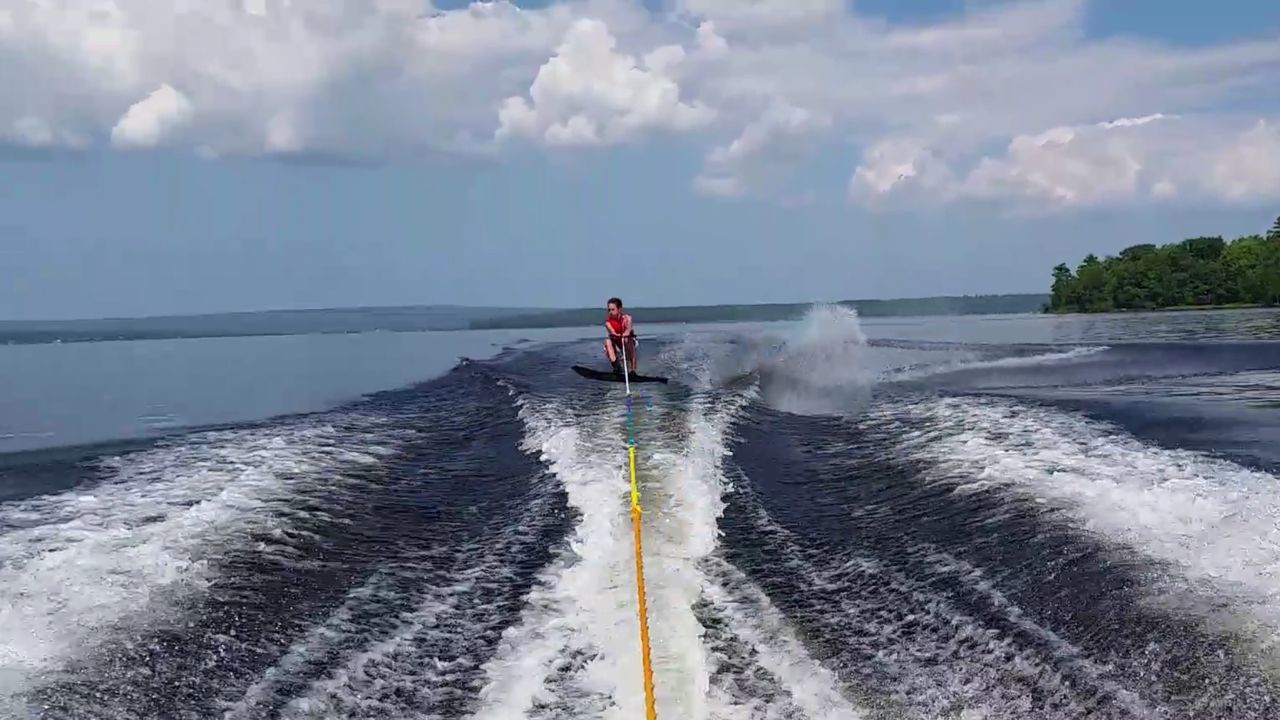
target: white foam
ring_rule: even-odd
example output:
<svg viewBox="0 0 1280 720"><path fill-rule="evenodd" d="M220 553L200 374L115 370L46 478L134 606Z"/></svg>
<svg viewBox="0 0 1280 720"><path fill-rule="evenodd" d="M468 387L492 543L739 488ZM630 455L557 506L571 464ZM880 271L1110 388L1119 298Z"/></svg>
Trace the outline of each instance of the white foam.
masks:
<svg viewBox="0 0 1280 720"><path fill-rule="evenodd" d="M1084 530L1134 548L1181 568L1186 577L1235 599L1269 627L1262 640L1280 646L1280 477L1196 453L1146 445L1117 427L1053 409L1027 406L1003 399L951 398L898 407L926 429L903 433L909 454L934 466L927 477L953 486L957 492L995 490L1014 493L1058 508Z"/></svg>
<svg viewBox="0 0 1280 720"><path fill-rule="evenodd" d="M644 716L636 602L633 547L628 516L626 458L620 411L605 407L599 416L579 419L548 401L521 401L521 413L528 427L528 447L546 459L581 517L567 552L545 571L529 596L520 621L506 631L499 649L485 668L488 678L476 720L541 717L535 703L551 718L559 707L575 715L617 719ZM657 712L660 717L699 718L756 718L757 698L733 697L710 686L717 664L704 639L704 629L694 611L709 583L704 566L717 548L724 482L720 465L727 448L726 433L738 411L753 395L751 390L727 397L694 396L685 411L668 410L662 403L637 411L637 470L642 489L644 557ZM839 706L834 681L827 675L811 675L817 664L789 663L776 653L770 662L811 709Z"/></svg>
<svg viewBox="0 0 1280 720"><path fill-rule="evenodd" d="M268 668L258 680L248 687L239 701L226 708L223 714L223 720L234 720L253 717L256 709L272 701L276 683L294 678L313 658L322 656L333 647L361 629L356 626L354 616L357 608L375 601L378 596L384 593L385 575L376 575L363 585L349 592L341 605L322 622L311 627L300 639L296 640L272 667Z"/></svg>
<svg viewBox="0 0 1280 720"><path fill-rule="evenodd" d="M785 617L759 588L755 587L743 573L719 558L712 558L708 562L712 577L706 584L705 591L708 597L729 620L731 632L754 651L761 666L776 677L791 696L792 702L804 712L806 718L821 718L825 720L861 720L864 716L838 690L841 683L835 673L814 659L786 621ZM766 716L774 715L774 708L765 709Z"/></svg>
<svg viewBox="0 0 1280 720"><path fill-rule="evenodd" d="M1008 357L985 360L976 360L969 358L956 359L946 362L917 367L902 368L886 372L880 379L887 381L899 381L914 380L959 371L1043 366L1071 362L1110 350L1110 346L1085 346L1063 351L1049 352L1025 356Z"/></svg>
<svg viewBox="0 0 1280 720"><path fill-rule="evenodd" d="M273 533L285 547L297 536L289 536L291 521L299 515L288 503L303 484L333 482L334 471L352 463L374 462L382 449L372 434L362 438L354 428L304 422L290 427L209 433L105 463L106 478L101 484L0 505L0 669L10 676L9 693L22 691L35 674L55 668L124 622L152 623L180 597L202 592L214 572L213 562L227 546L245 542L254 533Z"/></svg>
<svg viewBox="0 0 1280 720"><path fill-rule="evenodd" d="M676 448L664 442L648 450L651 470L640 478L645 485L641 499L646 511L644 527L646 584L649 589L649 608L658 712L662 716L691 718L736 717L745 714L727 702L733 699L710 696L710 674L714 668L703 639L703 628L693 610L707 582L701 564L717 547L718 521L723 511L721 461L727 452L726 429L749 396L740 394L714 402L705 395L691 399L683 442ZM663 422L662 418L645 418L645 429Z"/></svg>
<svg viewBox="0 0 1280 720"><path fill-rule="evenodd" d="M1032 622L985 578L980 570L931 547L905 546L898 551L912 560L906 565L950 576L967 588L963 595L982 599L988 610L1004 619L993 623L936 589L927 574L909 575L895 567L853 551L814 550L799 543L790 531L774 522L749 490L734 497L754 518L754 527L776 566L795 574L800 585L829 593L830 603L810 609L820 617L820 630L840 640L837 653L853 655L858 671L883 678L867 693L885 693L858 701L878 708L877 717L955 717L1023 718L1033 712L1029 699L1033 692L1042 697L1042 709L1055 708L1046 718L1081 717L1093 692L1103 690L1135 717L1158 717L1161 712L1118 683L1106 663L1097 663L1049 629ZM742 572L725 563L712 572L715 582L708 591L728 618L736 636L752 644L760 659L784 682L806 713L815 718L856 712L836 694L833 676L821 665L812 662L787 623L764 594L749 583ZM1036 641L1029 644L1005 629L1011 626Z"/></svg>
<svg viewBox="0 0 1280 720"><path fill-rule="evenodd" d="M527 599L520 620L504 632L497 651L484 667L488 681L480 694L480 706L474 718L498 720L526 716L536 700L551 700L550 687L558 660L581 652L595 655L578 674L574 688L583 704L595 699L615 700L614 713L624 718L643 715L642 699L630 687L640 678L640 663L628 641L638 636L633 590L626 573L631 555L626 506L627 484L622 480L624 457L617 432L612 453L596 453L582 430L596 426L613 427L617 417L584 418L576 424L571 412L549 400L533 401L523 397L516 399L527 428L525 448L540 454L561 482L571 505L581 515L565 553L542 573ZM604 412L616 416L615 407Z"/></svg>
<svg viewBox="0 0 1280 720"><path fill-rule="evenodd" d="M281 709L281 718L336 717L388 717L402 715L406 709L428 707L436 695L458 689L475 669L475 640L504 620L492 601L493 594L502 592L508 577L504 571L529 549L526 543L529 527L521 522L499 530L496 538L485 534L459 548L433 549L428 556L397 569L423 590L412 608L393 615L387 612L368 622L352 624L352 608L363 607L366 615L377 603L396 599L398 592L376 576L350 595L326 622L314 628L282 658L225 718L251 717L250 711L272 695L276 679L290 680L312 659L337 648L340 661L326 676L312 681ZM524 508L523 519L529 521L545 517L553 511L553 494L536 492ZM369 638L362 644L352 644L354 638Z"/></svg>

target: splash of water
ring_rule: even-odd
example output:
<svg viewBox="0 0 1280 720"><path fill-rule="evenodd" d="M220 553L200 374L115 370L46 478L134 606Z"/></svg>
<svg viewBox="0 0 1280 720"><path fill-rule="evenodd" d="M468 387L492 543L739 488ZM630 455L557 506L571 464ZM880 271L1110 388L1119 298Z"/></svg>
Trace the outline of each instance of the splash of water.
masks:
<svg viewBox="0 0 1280 720"><path fill-rule="evenodd" d="M761 380L761 399L776 409L798 414L826 414L843 415L857 413L869 404L876 375L868 358L869 348L856 311L852 308L836 305L818 305L811 308L802 319L774 344L772 350L756 358L755 369Z"/></svg>

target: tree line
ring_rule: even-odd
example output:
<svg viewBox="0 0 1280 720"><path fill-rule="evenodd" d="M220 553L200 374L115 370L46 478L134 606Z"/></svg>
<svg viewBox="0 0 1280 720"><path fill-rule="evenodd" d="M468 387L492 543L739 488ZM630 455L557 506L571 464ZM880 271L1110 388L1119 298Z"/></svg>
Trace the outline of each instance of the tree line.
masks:
<svg viewBox="0 0 1280 720"><path fill-rule="evenodd" d="M1090 252L1073 271L1065 262L1054 267L1050 301L1045 309L1051 312L1097 312L1206 306L1280 305L1280 217L1265 235L1248 235L1226 242L1221 236L1197 237L1163 245L1145 244L1134 245L1102 260Z"/></svg>

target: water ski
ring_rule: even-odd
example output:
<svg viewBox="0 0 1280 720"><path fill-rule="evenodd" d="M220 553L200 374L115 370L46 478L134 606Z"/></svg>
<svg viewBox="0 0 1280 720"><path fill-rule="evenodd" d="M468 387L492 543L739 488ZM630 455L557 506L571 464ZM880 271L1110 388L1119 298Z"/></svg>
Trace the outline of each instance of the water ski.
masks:
<svg viewBox="0 0 1280 720"><path fill-rule="evenodd" d="M575 364L572 368L579 375L589 379L622 383L625 377L610 370L606 371L589 368ZM634 383L668 383L668 378L664 377L640 375L634 372L629 374L629 382Z"/></svg>

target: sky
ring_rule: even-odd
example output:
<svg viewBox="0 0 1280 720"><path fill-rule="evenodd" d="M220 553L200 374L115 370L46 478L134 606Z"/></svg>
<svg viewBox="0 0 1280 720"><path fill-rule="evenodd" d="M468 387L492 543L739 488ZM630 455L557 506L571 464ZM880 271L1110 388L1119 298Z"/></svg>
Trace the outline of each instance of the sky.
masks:
<svg viewBox="0 0 1280 720"><path fill-rule="evenodd" d="M318 307L420 304L582 307L618 294L630 305L784 302L1009 292L1047 292L1052 266L1139 243L1265 232L1280 211L1280 4L1270 0L1172 3L1154 0L585 0L470 3L449 0L7 0L0 9L0 319L52 319Z"/></svg>

